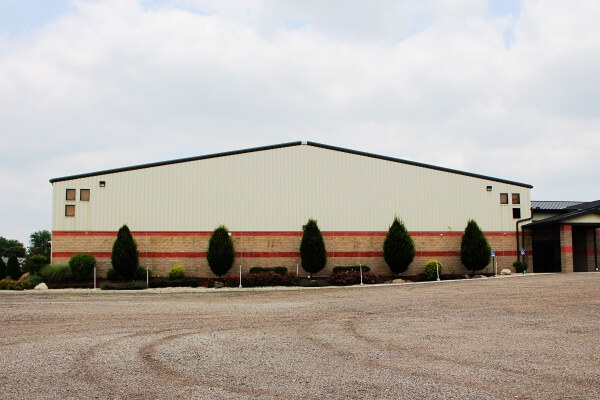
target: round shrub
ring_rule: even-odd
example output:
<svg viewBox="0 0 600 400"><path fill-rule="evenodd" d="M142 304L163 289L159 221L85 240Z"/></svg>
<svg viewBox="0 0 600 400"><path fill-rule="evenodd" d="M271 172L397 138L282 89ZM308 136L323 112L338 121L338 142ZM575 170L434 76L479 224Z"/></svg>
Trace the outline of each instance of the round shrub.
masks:
<svg viewBox="0 0 600 400"><path fill-rule="evenodd" d="M115 268L109 268L106 273L106 277L109 281L113 281L122 280L122 277L113 269Z"/></svg>
<svg viewBox="0 0 600 400"><path fill-rule="evenodd" d="M42 277L36 274L32 274L25 278L33 287L34 287L43 282L43 281Z"/></svg>
<svg viewBox="0 0 600 400"><path fill-rule="evenodd" d="M91 276L96 263L96 261L94 257L88 254L82 254L84 253L72 256L69 261L69 265L73 278L77 281L83 281L89 279Z"/></svg>
<svg viewBox="0 0 600 400"><path fill-rule="evenodd" d="M174 280L181 279L185 277L185 270L183 266L179 265L174 265L170 270L168 274L169 280Z"/></svg>
<svg viewBox="0 0 600 400"><path fill-rule="evenodd" d="M140 266L136 269L135 278L136 280L141 281L145 281L148 275L148 279L152 278L152 271L144 267Z"/></svg>
<svg viewBox="0 0 600 400"><path fill-rule="evenodd" d="M436 280L438 275L437 274L437 267L439 264L439 274L441 277L442 273L442 267L443 267L441 262L434 260L427 260L429 261L425 264L424 269L425 275L428 280Z"/></svg>
<svg viewBox="0 0 600 400"><path fill-rule="evenodd" d="M515 267L515 272L518 273L522 273L527 271L528 265L526 262L516 261L513 264L514 269Z"/></svg>

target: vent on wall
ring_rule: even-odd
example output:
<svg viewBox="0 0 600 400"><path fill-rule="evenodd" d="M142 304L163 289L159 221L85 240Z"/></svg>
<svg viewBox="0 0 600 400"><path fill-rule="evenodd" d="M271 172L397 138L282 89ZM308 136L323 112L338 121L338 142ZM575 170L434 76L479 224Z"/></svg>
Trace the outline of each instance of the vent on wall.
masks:
<svg viewBox="0 0 600 400"><path fill-rule="evenodd" d="M99 182L99 187L104 187L106 186L106 182L102 180L100 181Z"/></svg>
<svg viewBox="0 0 600 400"><path fill-rule="evenodd" d="M486 187L486 191L490 192L492 191L492 187L493 186L489 185L487 186Z"/></svg>

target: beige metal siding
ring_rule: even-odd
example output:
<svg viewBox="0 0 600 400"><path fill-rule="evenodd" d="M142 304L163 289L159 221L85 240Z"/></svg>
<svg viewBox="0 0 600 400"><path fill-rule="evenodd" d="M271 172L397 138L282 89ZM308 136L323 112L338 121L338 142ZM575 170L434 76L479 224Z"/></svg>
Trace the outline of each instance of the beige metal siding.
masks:
<svg viewBox="0 0 600 400"><path fill-rule="evenodd" d="M53 231L116 231L124 222L134 231L211 231L221 223L236 231L299 231L310 216L316 218L323 231L385 231L396 214L403 219L410 231L463 231L468 218L475 218L485 231L514 231L513 205L500 205L499 193L521 193L521 218L529 217L530 190L524 187L316 147L304 145L220 157L57 182L53 184L54 194ZM76 217L64 217L65 188L78 188L77 199L81 188L91 189L89 202L75 201ZM106 181L106 188L98 187L101 180ZM491 192L485 191L488 184L494 188Z"/></svg>

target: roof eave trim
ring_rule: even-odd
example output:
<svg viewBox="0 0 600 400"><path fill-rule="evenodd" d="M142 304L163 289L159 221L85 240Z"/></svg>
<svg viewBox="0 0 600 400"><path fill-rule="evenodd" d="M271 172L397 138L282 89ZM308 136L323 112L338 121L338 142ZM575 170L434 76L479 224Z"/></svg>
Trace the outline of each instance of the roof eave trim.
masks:
<svg viewBox="0 0 600 400"><path fill-rule="evenodd" d="M467 172L428 164L411 161L382 155L354 150L309 141L307 144L316 147L358 155L394 162L445 172L467 176L481 179L514 185L532 189L532 185L484 175Z"/></svg>
<svg viewBox="0 0 600 400"><path fill-rule="evenodd" d="M83 178L110 174L141 169L157 167L161 166L208 159L241 154L261 151L288 147L301 145L301 141L296 141L281 144L257 147L211 154L157 162L104 170L55 178L49 180L50 183Z"/></svg>

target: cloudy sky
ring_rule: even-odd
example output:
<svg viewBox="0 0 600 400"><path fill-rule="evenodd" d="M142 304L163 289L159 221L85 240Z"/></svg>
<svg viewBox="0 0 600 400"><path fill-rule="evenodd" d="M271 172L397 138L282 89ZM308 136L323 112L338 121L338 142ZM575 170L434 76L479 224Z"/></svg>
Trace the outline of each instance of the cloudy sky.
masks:
<svg viewBox="0 0 600 400"><path fill-rule="evenodd" d="M600 143L600 3L596 0L336 0L326 1L300 0L0 0L0 231L0 235L27 243L30 232L51 228L51 178L123 166L299 140L309 140L534 184L532 198L550 200L600 200L598 172Z"/></svg>

